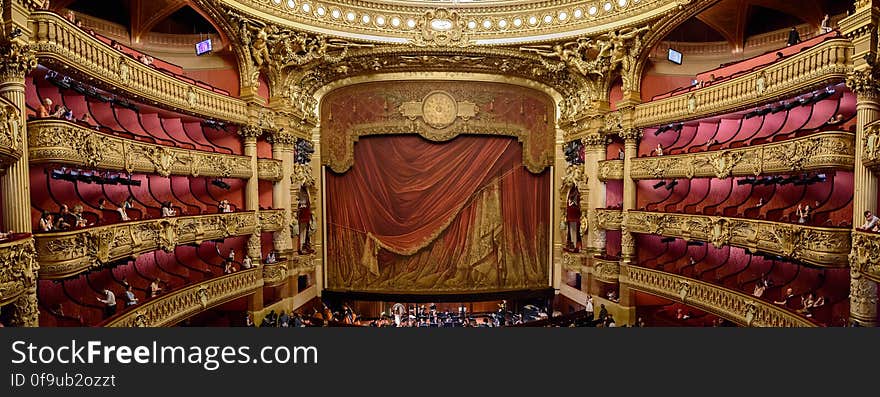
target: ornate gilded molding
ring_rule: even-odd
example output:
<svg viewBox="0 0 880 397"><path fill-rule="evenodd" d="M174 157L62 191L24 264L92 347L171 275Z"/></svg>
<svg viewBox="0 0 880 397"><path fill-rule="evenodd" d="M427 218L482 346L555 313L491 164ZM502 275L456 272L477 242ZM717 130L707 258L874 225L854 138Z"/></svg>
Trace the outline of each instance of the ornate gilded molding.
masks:
<svg viewBox="0 0 880 397"><path fill-rule="evenodd" d="M0 173L21 158L23 145L23 130L24 126L21 120L20 113L18 109L6 99L0 98Z"/></svg>
<svg viewBox="0 0 880 397"><path fill-rule="evenodd" d="M315 254L309 255L296 255L291 258L288 263L289 273L289 277L295 277L301 275L309 274L315 271L316 263L318 260Z"/></svg>
<svg viewBox="0 0 880 397"><path fill-rule="evenodd" d="M734 149L686 154L633 158L631 177L636 180L683 178L720 178L751 176L832 169L852 169L855 162L854 134L845 132L823 132L804 137L780 142ZM607 161L600 163L600 170L606 165ZM877 147L874 151L876 157Z"/></svg>
<svg viewBox="0 0 880 397"><path fill-rule="evenodd" d="M37 274L39 266L35 259L34 243L32 238L29 237L0 244L0 307L14 301L36 285Z"/></svg>
<svg viewBox="0 0 880 397"><path fill-rule="evenodd" d="M759 70L693 91L687 95L678 95L637 105L634 118L636 126L647 127L702 118L729 113L792 97L808 90L832 83L844 81L851 69L852 44L845 38L836 38L827 40L813 47ZM758 80L763 76L763 84L758 84Z"/></svg>
<svg viewBox="0 0 880 397"><path fill-rule="evenodd" d="M623 212L620 210L600 209L596 209L597 227L602 230L620 230L622 225L623 217Z"/></svg>
<svg viewBox="0 0 880 397"><path fill-rule="evenodd" d="M231 155L150 144L105 134L67 121L52 119L29 121L28 127L29 161L36 164L42 163L63 164L110 170L145 173L155 173L162 176L183 175L197 177L248 178L252 177L251 158L247 156ZM260 179L277 180L281 178L280 161L261 158L258 162Z"/></svg>
<svg viewBox="0 0 880 397"><path fill-rule="evenodd" d="M442 40L434 40L440 45L452 46L459 45L459 35L466 35L472 45L493 45L529 43L544 40L548 37L563 39L583 35L596 35L609 30L615 30L647 22L675 10L682 4L687 4L692 0L642 0L612 1L607 4L583 0L537 1L482 1L453 3L447 2L400 1L386 2L366 0L330 0L319 3L309 2L289 2L278 0L233 0L221 2L225 6L278 24L305 31L319 32L343 38L365 40L378 43L419 44L422 35L441 36ZM442 9L454 10L458 18L442 13Z"/></svg>
<svg viewBox="0 0 880 397"><path fill-rule="evenodd" d="M622 180L624 176L624 160L606 160L598 162L598 176L601 181L618 180Z"/></svg>
<svg viewBox="0 0 880 397"><path fill-rule="evenodd" d="M267 180L275 182L280 181L283 177L282 164L280 160L270 159L258 159L258 177L262 180Z"/></svg>
<svg viewBox="0 0 880 397"><path fill-rule="evenodd" d="M273 287L281 284L287 281L288 271L287 263L283 262L279 262L272 264L266 264L262 265L264 286Z"/></svg>
<svg viewBox="0 0 880 397"><path fill-rule="evenodd" d="M578 254L567 252L562 253L561 261L562 269L565 271L569 271L578 273L583 274L587 272L588 262L588 258L586 254Z"/></svg>
<svg viewBox="0 0 880 397"><path fill-rule="evenodd" d="M863 276L876 282L880 282L880 234L857 231L853 231L852 236L852 251L849 258L852 276L852 278L859 278Z"/></svg>
<svg viewBox="0 0 880 397"><path fill-rule="evenodd" d="M870 168L876 172L880 172L880 123L873 123L865 127L865 129L863 141L859 143L862 147L862 151L863 155L862 160L864 165Z"/></svg>
<svg viewBox="0 0 880 397"><path fill-rule="evenodd" d="M260 210L258 214L259 216L259 228L261 232L273 232L281 230L284 226L284 209L270 209L268 210Z"/></svg>
<svg viewBox="0 0 880 397"><path fill-rule="evenodd" d="M247 104L240 99L211 91L165 74L160 71L124 57L121 53L54 13L38 11L31 14L32 46L41 62L59 66L67 72L79 73L95 84L100 85L112 92L122 91L133 97L140 98L145 102L201 117L243 124L248 122Z"/></svg>
<svg viewBox="0 0 880 397"><path fill-rule="evenodd" d="M850 229L814 227L739 218L731 218L671 213L660 213L636 211L629 211L626 227L632 233L650 234L709 242L717 247L728 245L736 246L777 255L789 259L827 267L846 267L851 245Z"/></svg>
<svg viewBox="0 0 880 397"><path fill-rule="evenodd" d="M22 42L13 40L0 43L0 77L4 80L22 80L32 70L36 67L38 63L33 49L29 44Z"/></svg>
<svg viewBox="0 0 880 397"><path fill-rule="evenodd" d="M156 327L171 326L192 316L208 309L252 293L263 286L262 269L258 267L240 271L186 287L182 289L168 293L147 301L139 305L107 323L105 327Z"/></svg>
<svg viewBox="0 0 880 397"><path fill-rule="evenodd" d="M742 325L756 327L814 327L817 326L805 318L780 307L743 293L701 281L665 272L633 266L623 265L620 269L620 283L634 289L683 303L730 320Z"/></svg>
<svg viewBox="0 0 880 397"><path fill-rule="evenodd" d="M134 257L142 253L160 249L171 252L179 245L202 242L208 240L252 234L257 226L253 211L155 219L123 223L64 232L40 234L35 235L36 247L40 264L40 279L56 279L65 278L87 270L100 267L107 263L121 259Z"/></svg>

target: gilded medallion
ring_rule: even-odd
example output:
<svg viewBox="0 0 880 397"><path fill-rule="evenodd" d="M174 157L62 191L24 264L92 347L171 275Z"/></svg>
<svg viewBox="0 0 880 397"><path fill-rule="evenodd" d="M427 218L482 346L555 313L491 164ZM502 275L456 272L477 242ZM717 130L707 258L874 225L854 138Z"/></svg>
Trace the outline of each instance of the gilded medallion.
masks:
<svg viewBox="0 0 880 397"><path fill-rule="evenodd" d="M456 101L450 94L441 91L437 91L429 94L425 97L422 103L422 116L424 121L432 127L439 129L447 127L453 124L458 116L458 105Z"/></svg>

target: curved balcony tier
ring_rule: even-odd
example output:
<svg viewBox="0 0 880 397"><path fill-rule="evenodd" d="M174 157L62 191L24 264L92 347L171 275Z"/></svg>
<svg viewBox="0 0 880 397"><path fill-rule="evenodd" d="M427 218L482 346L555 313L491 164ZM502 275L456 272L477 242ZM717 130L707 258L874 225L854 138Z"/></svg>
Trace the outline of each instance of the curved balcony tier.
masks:
<svg viewBox="0 0 880 397"><path fill-rule="evenodd" d="M851 42L843 37L828 39L812 47L766 67L721 83L698 89L687 95L680 95L636 105L633 117L636 127L648 127L721 115L792 97L829 84L844 81L850 69L851 56L853 49Z"/></svg>
<svg viewBox="0 0 880 397"><path fill-rule="evenodd" d="M35 259L33 240L29 234L14 236L9 240L0 243L0 307L15 300L31 286L35 283L38 265Z"/></svg>
<svg viewBox="0 0 880 397"><path fill-rule="evenodd" d="M160 249L170 253L179 245L198 243L209 240L252 234L256 230L257 220L252 211L215 214L186 217L173 217L123 223L64 232L39 234L35 235L35 243L40 264L39 277L45 279L59 279L68 277L111 262Z"/></svg>
<svg viewBox="0 0 880 397"><path fill-rule="evenodd" d="M198 177L213 177L246 179L252 177L251 157L207 152L146 143L123 138L96 131L68 121L52 119L45 119L28 122L29 161L33 164L48 163L138 173L157 174L163 176L178 175ZM258 163L262 165L260 177L271 180L281 180L281 164L278 160L260 159Z"/></svg>
<svg viewBox="0 0 880 397"><path fill-rule="evenodd" d="M637 211L630 211L623 216L627 232L658 235L708 242L717 247L731 245L780 256L787 259L828 267L847 267L851 245L851 230L847 228L836 228L814 227L785 223L779 223L740 218L733 218L672 213L660 213Z"/></svg>
<svg viewBox="0 0 880 397"><path fill-rule="evenodd" d="M180 289L147 301L112 319L104 325L108 327L156 327L171 326L203 311L252 293L263 286L262 269L258 268L253 268L215 278Z"/></svg>
<svg viewBox="0 0 880 397"><path fill-rule="evenodd" d="M712 313L745 326L764 327L815 327L816 325L807 319L789 311L746 294L704 282L661 271L626 265L620 265L620 283L633 289L669 299Z"/></svg>
<svg viewBox="0 0 880 397"><path fill-rule="evenodd" d="M69 71L75 71L96 84L115 92L123 92L133 99L206 118L244 124L248 123L249 115L246 101L218 93L181 80L138 62L79 28L55 13L35 10L31 15L32 46L41 62L58 66Z"/></svg>
<svg viewBox="0 0 880 397"><path fill-rule="evenodd" d="M611 260L592 257L582 254L563 253L562 258L562 265L563 269L579 273L583 276L587 274L592 274L597 280L608 283L618 283L620 271L618 261Z"/></svg>
<svg viewBox="0 0 880 397"><path fill-rule="evenodd" d="M631 177L635 180L690 178L720 178L769 175L774 174L837 169L845 170L854 168L855 152L854 134L846 132L824 132L786 141L734 149L665 156L641 157L632 160ZM623 178L623 162L619 160L610 160L599 163L599 175L601 180L614 180Z"/></svg>

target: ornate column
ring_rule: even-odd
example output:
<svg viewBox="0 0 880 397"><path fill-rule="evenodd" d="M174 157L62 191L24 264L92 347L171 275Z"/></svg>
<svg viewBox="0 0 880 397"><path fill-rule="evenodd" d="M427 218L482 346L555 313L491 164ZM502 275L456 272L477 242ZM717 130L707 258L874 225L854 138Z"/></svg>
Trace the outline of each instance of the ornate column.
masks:
<svg viewBox="0 0 880 397"><path fill-rule="evenodd" d="M272 145L273 158L281 161L282 167L282 179L273 185L273 207L284 210L284 228L274 234L273 239L275 249L283 256L289 256L293 250L291 239L291 234L289 226L292 221L293 211L291 205L290 190L291 192L291 173L293 169L293 163L294 145L296 141L296 137L282 128L268 137Z"/></svg>
<svg viewBox="0 0 880 397"><path fill-rule="evenodd" d="M635 128L623 129L619 134L624 140L624 156L623 195L623 218L621 228L621 260L626 264L632 263L636 257L635 252L635 241L627 226L628 220L628 212L635 209L636 205L636 182L631 178L632 162L637 156L638 144L642 134L641 129Z"/></svg>
<svg viewBox="0 0 880 397"><path fill-rule="evenodd" d="M588 200L586 204L587 233L584 237L588 253L592 255L605 253L605 243L606 245L605 231L599 229L596 209L606 207L606 196L605 185L599 178L599 171L598 162L606 160L607 144L607 138L602 134L597 132L586 136L582 141L585 149L585 170L587 189L589 193Z"/></svg>
<svg viewBox="0 0 880 397"><path fill-rule="evenodd" d="M878 52L878 39L876 28L880 22L880 0L857 0L855 4L856 12L841 21L840 25L843 35L853 41L853 70L847 78L847 84L857 96L857 117L855 165L854 170L853 223L856 227L864 223L863 211L877 212L878 184L877 176L863 164L865 149L865 136L866 126L880 119L880 71L876 70ZM864 326L876 326L878 310L877 305L877 283L862 277L859 271L851 264L850 311L851 322Z"/></svg>
<svg viewBox="0 0 880 397"><path fill-rule="evenodd" d="M251 176L248 178L245 191L245 209L249 211L255 211L255 215L259 221L259 173L257 151L257 139L263 133L262 129L256 126L245 126L238 130L243 139L244 151L244 155L251 157ZM259 222L257 222L258 227L250 237L247 244L247 255L258 264L262 257L261 244L261 232L259 226Z"/></svg>
<svg viewBox="0 0 880 397"><path fill-rule="evenodd" d="M9 165L4 175L0 176L0 193L2 197L3 231L11 230L17 233L31 233L31 207L29 181L29 165L27 143L26 117L25 88L25 76L38 65L35 55L26 42L2 38L0 44L0 95L11 103L16 109L6 117L16 117L18 121L10 124L18 126L12 132L11 141L21 155L19 160ZM10 310L11 326L37 327L39 312L36 291L36 275L39 267L33 256L33 241L31 240L24 252L15 258L15 263L0 263L5 269L0 269L0 273L8 271L23 274L23 282L27 287L27 291L11 304L2 310ZM10 15L13 22L22 18L21 9L12 4L4 4L3 19ZM4 20L5 29L11 29L15 24ZM20 271L8 269L18 267ZM21 37L28 37L26 31Z"/></svg>

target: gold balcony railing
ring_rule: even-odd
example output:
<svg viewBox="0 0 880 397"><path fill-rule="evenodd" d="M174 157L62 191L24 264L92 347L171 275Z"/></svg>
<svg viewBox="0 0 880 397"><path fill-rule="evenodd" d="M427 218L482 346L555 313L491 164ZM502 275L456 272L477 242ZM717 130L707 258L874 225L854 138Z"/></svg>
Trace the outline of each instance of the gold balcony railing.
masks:
<svg viewBox="0 0 880 397"><path fill-rule="evenodd" d="M827 267L847 267L847 257L850 253L851 241L850 229L815 227L758 220L672 213L662 213L635 211L630 211L623 217L628 231L634 233L649 234L709 242L718 248L727 245L736 246L777 255L785 258Z"/></svg>
<svg viewBox="0 0 880 397"><path fill-rule="evenodd" d="M198 177L251 178L251 158L246 156L223 154L151 144L118 137L93 130L74 123L62 120L47 119L28 122L29 161L36 164L43 163L61 164L109 170L156 174L163 176L178 175ZM259 160L267 166L277 167L280 173L280 161L269 159Z"/></svg>
<svg viewBox="0 0 880 397"><path fill-rule="evenodd" d="M618 283L620 269L618 261L597 258L582 254L562 253L562 269L580 273L582 276L590 274L600 281L608 283Z"/></svg>
<svg viewBox="0 0 880 397"><path fill-rule="evenodd" d="M621 210L605 209L597 209L596 211L597 225L600 230L620 230L623 217L623 214Z"/></svg>
<svg viewBox="0 0 880 397"><path fill-rule="evenodd" d="M854 276L864 276L877 282L880 282L880 234L860 231L854 231L852 237L852 242L851 271Z"/></svg>
<svg viewBox="0 0 880 397"><path fill-rule="evenodd" d="M674 300L746 326L763 327L814 327L817 326L805 318L770 303L765 302L753 296L719 286L669 273L635 266L621 265L620 270L620 282L636 290Z"/></svg>
<svg viewBox="0 0 880 397"><path fill-rule="evenodd" d="M851 56L853 49L851 42L844 38L834 38L754 72L684 94L642 104L636 106L634 118L636 127L649 127L724 114L792 97L807 91L833 83L844 81L851 68Z"/></svg>
<svg viewBox="0 0 880 397"><path fill-rule="evenodd" d="M598 163L599 170L598 173L599 179L602 181L615 180L622 180L624 176L624 160L605 160Z"/></svg>
<svg viewBox="0 0 880 397"><path fill-rule="evenodd" d="M258 159L258 173L259 179L263 180L267 180L271 181L276 182L281 180L283 176L283 172L282 168L281 161L272 159Z"/></svg>
<svg viewBox="0 0 880 397"><path fill-rule="evenodd" d="M284 226L284 210L282 209L259 210L259 223L261 232L273 232L280 231Z"/></svg>
<svg viewBox="0 0 880 397"><path fill-rule="evenodd" d="M852 169L854 165L855 148L853 134L846 132L823 132L805 137L779 142L734 149L665 156L641 157L632 160L631 177L636 180L683 178L725 178L834 169ZM600 170L610 161L599 163Z"/></svg>
<svg viewBox="0 0 880 397"><path fill-rule="evenodd" d="M0 307L15 300L31 286L35 284L36 278L37 264L35 258L33 240L28 234L21 237L0 243Z"/></svg>
<svg viewBox="0 0 880 397"><path fill-rule="evenodd" d="M149 300L110 320L105 327L156 327L171 326L205 310L250 294L263 286L262 270L258 268L252 268L216 278L186 287Z"/></svg>
<svg viewBox="0 0 880 397"><path fill-rule="evenodd" d="M100 267L109 262L160 249L171 253L179 245L202 242L208 240L252 234L256 227L256 218L253 211L164 218L122 223L70 231L34 235L40 264L40 277L46 279L58 279L68 277L90 269Z"/></svg>
<svg viewBox="0 0 880 397"><path fill-rule="evenodd" d="M157 105L207 118L243 124L248 123L248 112L246 103L240 99L218 93L181 80L145 65L118 51L84 31L58 15L50 12L36 11L31 14L32 46L41 62L75 71L97 84L105 84L104 88L113 91L122 91L132 98L136 98L145 103Z"/></svg>

